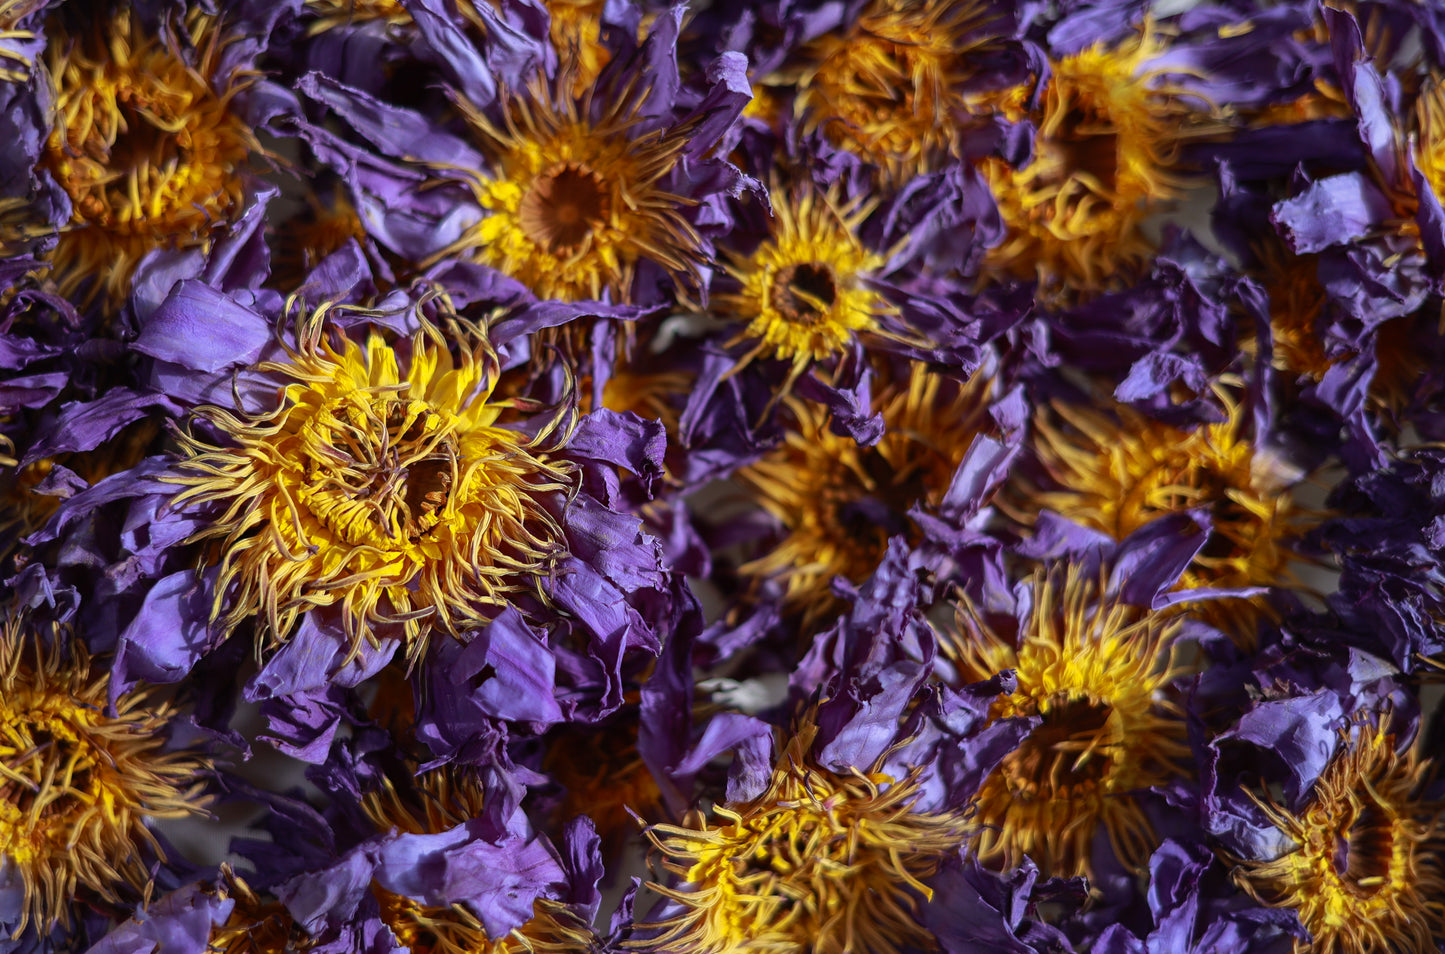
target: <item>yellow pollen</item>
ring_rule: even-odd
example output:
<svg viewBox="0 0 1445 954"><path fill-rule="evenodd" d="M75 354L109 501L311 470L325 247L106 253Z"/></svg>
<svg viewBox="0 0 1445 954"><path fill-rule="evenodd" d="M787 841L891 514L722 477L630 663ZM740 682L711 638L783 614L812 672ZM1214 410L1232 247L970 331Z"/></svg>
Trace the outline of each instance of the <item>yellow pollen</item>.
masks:
<svg viewBox="0 0 1445 954"><path fill-rule="evenodd" d="M355 650L389 626L408 640L409 659L416 660L432 626L455 635L485 623L489 611L508 604L510 595L530 591L542 599L541 580L565 553L563 533L551 511L575 486L571 465L549 462L541 452L568 437L559 417L532 439L496 424L510 403L490 400L497 374L497 361L481 331L452 316L448 330L459 355L440 329L426 320L403 349L372 329L363 345L325 330L326 305L298 322L297 346L288 364L268 362L257 367L285 385L276 410L255 414L210 407L197 413L229 439L222 447L183 435L179 483L188 487L175 502L217 506L218 518L193 538L220 542L214 612L227 632L254 615L273 645L285 641L300 613L337 605Z"/></svg>
<svg viewBox="0 0 1445 954"><path fill-rule="evenodd" d="M795 107L808 132L821 127L834 143L878 165L896 183L932 169L955 151L960 117L970 113L974 94L965 88L974 75L973 63L999 38L988 34L989 12L984 4L970 0L875 0L861 11L853 27L845 33L828 33L806 46L799 55L816 65L800 76Z"/></svg>
<svg viewBox="0 0 1445 954"><path fill-rule="evenodd" d="M716 308L721 317L748 324L729 344L750 344L741 366L759 356L792 362L794 376L810 364L840 356L859 332L878 332L879 320L898 311L867 282L884 264L883 257L866 249L856 237L857 228L872 207L839 210L835 195L775 190L771 197L774 219L771 235L749 256L734 255L728 271L741 287L735 292L717 295Z"/></svg>
<svg viewBox="0 0 1445 954"><path fill-rule="evenodd" d="M252 150L259 148L249 128L230 109L230 100L252 80L248 73L220 74L226 43L214 21L196 13L185 24L195 48L194 63L182 58L175 36L149 36L124 7L108 21L95 24L81 37L56 36L49 44L46 64L53 87L55 124L41 162L72 199L73 216L51 256L57 284L68 297L90 282L83 295L87 305L101 295L111 307L124 299L134 269L144 255L155 249L208 248L215 229L239 215L243 200L242 171Z"/></svg>
<svg viewBox="0 0 1445 954"><path fill-rule="evenodd" d="M1201 122L1181 99L1181 94L1148 65L1166 48L1150 28L1113 50L1097 45L1051 64L1052 70L1038 116L1033 160L1017 170L996 158L982 162L1009 233L1003 244L990 252L991 264L1023 279L1037 279L1049 294L1102 291L1144 265L1153 249L1140 227L1145 218L1179 195L1186 181L1177 170L1181 144L1189 136L1203 135L1215 127Z"/></svg>
<svg viewBox="0 0 1445 954"><path fill-rule="evenodd" d="M937 506L973 439L984 425L990 383L978 378L964 385L915 363L906 381L882 385L875 396L875 409L882 414L886 430L877 445L861 448L852 438L832 433L825 413L809 403L792 397L785 402L796 423L785 435L783 444L740 472L738 478L751 491L756 501L782 524L787 535L766 554L742 566L742 572L757 579L776 579L784 585L787 608L803 615L806 628L837 608L828 586L835 575L859 584L875 570L893 533L917 534L906 514L913 505Z"/></svg>
<svg viewBox="0 0 1445 954"><path fill-rule="evenodd" d="M204 812L204 762L190 752L165 752L166 728L173 710L142 692L131 693L117 702L115 715L107 715L109 673L93 674L90 659L80 642L56 626L43 633L12 616L0 637L0 858L18 873L26 896L15 938L30 924L43 936L57 925L70 925L71 904L84 889L111 903L121 903L123 894L144 892L150 881L146 855L162 856L160 846L147 827L148 819L181 817Z"/></svg>
<svg viewBox="0 0 1445 954"><path fill-rule="evenodd" d="M1254 797L1270 821L1296 846L1271 861L1239 861L1234 871L1234 882L1262 904L1294 909L1313 939L1296 944L1296 951L1312 954L1367 954L1386 951L1432 954L1445 939L1445 874L1440 857L1445 840L1439 827L1440 807L1420 799L1427 766L1412 752L1401 757L1383 716L1374 724L1362 722L1345 731L1347 748L1339 753L1316 781L1310 801L1297 816L1265 797Z"/></svg>
<svg viewBox="0 0 1445 954"><path fill-rule="evenodd" d="M995 701L989 717L1038 716L1043 722L987 778L977 798L978 858L1007 870L1029 856L1046 876L1068 877L1091 873L1094 838L1102 828L1122 865L1140 868L1156 845L1155 834L1132 795L1181 775L1188 756L1183 713L1168 695L1168 685L1187 671L1177 662L1173 641L1182 622L1131 607L1104 596L1101 586L1072 569L1034 574L1032 615L1017 640L996 633L967 599L959 607L957 631L944 641L944 651L958 665L961 683L980 681L1008 668L1017 672L1017 691Z"/></svg>
<svg viewBox="0 0 1445 954"><path fill-rule="evenodd" d="M662 857L662 867L680 880L677 889L654 883L650 887L681 907L669 920L640 927L660 930L656 937L630 944L634 949L705 954L841 954L846 951L894 954L906 946L930 947L930 935L919 925L918 897L932 897L922 880L935 874L943 858L958 849L968 836L968 824L958 815L916 811L918 772L896 780L877 772L840 775L814 765L809 755L817 727L807 720L798 729L777 762L767 791L745 804L713 808L711 821L695 812L684 826L652 825L646 833Z"/></svg>
<svg viewBox="0 0 1445 954"><path fill-rule="evenodd" d="M534 84L528 97L515 100L502 127L462 100L458 107L493 157L490 171L458 170L486 215L435 259L460 254L518 279L540 297L570 301L608 298L620 302L631 301L637 266L649 261L680 282L698 282L703 256L702 239L682 213L693 201L667 191L663 184L680 157L689 137L686 129L633 134L649 91L616 95L601 118L590 120L593 98L605 93L590 90L578 101Z"/></svg>

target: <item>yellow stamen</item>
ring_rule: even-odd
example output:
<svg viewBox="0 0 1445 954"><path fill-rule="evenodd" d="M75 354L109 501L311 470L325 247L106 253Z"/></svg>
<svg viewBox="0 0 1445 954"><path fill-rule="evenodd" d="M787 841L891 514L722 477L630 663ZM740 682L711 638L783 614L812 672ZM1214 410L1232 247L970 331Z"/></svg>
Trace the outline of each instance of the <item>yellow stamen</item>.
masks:
<svg viewBox="0 0 1445 954"><path fill-rule="evenodd" d="M108 903L119 904L125 891L143 892L151 882L145 856L163 854L146 821L204 813L205 761L191 751L165 752L166 730L173 710L143 691L130 693L118 701L113 715L107 714L109 673L95 673L84 645L56 626L44 633L11 616L0 636L0 858L17 873L24 888L24 904L14 938L32 924L42 937L55 927L71 924L71 905L81 891L92 892Z"/></svg>
<svg viewBox="0 0 1445 954"><path fill-rule="evenodd" d="M229 898L234 904L225 922L212 928L207 951L211 954L272 954L305 950L305 935L279 901L262 901L244 880L235 875L226 864L221 866L222 882L215 890L223 898Z"/></svg>
<svg viewBox="0 0 1445 954"><path fill-rule="evenodd" d="M33 31L19 27L20 21L40 7L40 0L0 0L0 42L7 41L23 42L32 40L36 37ZM13 83L25 83L29 78L35 64L20 53L0 46L0 82Z"/></svg>
<svg viewBox="0 0 1445 954"><path fill-rule="evenodd" d="M1445 841L1439 825L1440 807L1421 798L1428 763L1419 761L1414 751L1400 756L1384 716L1376 724L1362 723L1344 731L1348 741L1316 781L1310 801L1297 816L1267 797L1253 796L1268 818L1297 847L1270 861L1239 861L1234 870L1234 882L1258 901L1270 906L1294 909L1311 936L1310 942L1297 942L1294 950L1311 954L1365 954L1388 951L1430 954L1445 940L1445 874L1440 857Z"/></svg>
<svg viewBox="0 0 1445 954"><path fill-rule="evenodd" d="M991 721L1014 716L1039 716L1043 723L988 776L977 798L978 858L1011 869L1028 855L1048 877L1090 874L1095 834L1103 829L1120 863L1141 868L1156 845L1155 834L1132 795L1183 774L1188 754L1183 713L1168 695L1169 684L1186 673L1172 645L1182 621L1134 608L1103 596L1103 587L1072 570L1035 573L1032 589L1033 606L1026 630L1015 639L994 632L968 599L959 604L958 630L943 641L944 652L955 661L963 683L986 679L1003 670L1015 670L1018 683L1014 694L999 697L990 710Z"/></svg>
<svg viewBox="0 0 1445 954"><path fill-rule="evenodd" d="M188 487L175 502L218 505L219 517L192 539L220 541L214 613L227 633L253 615L273 645L286 641L300 613L337 605L354 650L391 630L407 638L409 660L417 659L433 626L455 635L483 623L514 594L530 591L545 601L540 583L565 552L564 535L551 510L576 488L571 465L549 462L541 450L564 443L568 433L559 417L532 439L496 424L510 403L491 400L498 364L481 330L452 317L448 332L461 346L455 357L442 330L426 320L405 346L392 347L378 330L371 330L364 345L325 332L326 305L298 322L297 345L289 363L264 362L256 369L285 383L277 409L256 414L208 406L197 413L229 438L223 447L183 434L181 475L170 479Z"/></svg>
<svg viewBox="0 0 1445 954"><path fill-rule="evenodd" d="M685 826L652 825L646 834L663 857L662 868L681 879L678 889L654 883L651 888L682 908L668 921L640 926L660 931L656 937L629 945L645 951L727 954L841 954L848 951L894 954L907 946L930 947L930 935L919 925L918 897L931 897L923 881L935 873L944 857L959 848L968 835L968 824L958 815L916 811L919 771L896 780L879 773L879 766L844 776L817 766L809 755L817 729L811 721L803 721L779 757L766 792L747 803L713 809L711 821L694 812Z"/></svg>

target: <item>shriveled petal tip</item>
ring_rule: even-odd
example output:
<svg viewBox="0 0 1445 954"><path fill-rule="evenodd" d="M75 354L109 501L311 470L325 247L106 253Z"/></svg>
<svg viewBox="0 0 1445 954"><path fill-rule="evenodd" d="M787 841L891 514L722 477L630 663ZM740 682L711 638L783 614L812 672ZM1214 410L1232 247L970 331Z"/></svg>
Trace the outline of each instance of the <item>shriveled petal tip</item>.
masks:
<svg viewBox="0 0 1445 954"><path fill-rule="evenodd" d="M1305 255L1363 238L1393 214L1388 197L1364 175L1352 173L1324 178L1313 183L1297 196L1278 203L1270 216L1293 252Z"/></svg>

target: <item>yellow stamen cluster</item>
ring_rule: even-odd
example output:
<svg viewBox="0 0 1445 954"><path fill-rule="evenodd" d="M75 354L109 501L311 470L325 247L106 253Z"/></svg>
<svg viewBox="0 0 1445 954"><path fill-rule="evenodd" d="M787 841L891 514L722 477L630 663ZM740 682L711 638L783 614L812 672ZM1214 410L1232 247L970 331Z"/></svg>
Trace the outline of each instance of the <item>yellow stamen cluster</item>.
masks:
<svg viewBox="0 0 1445 954"><path fill-rule="evenodd" d="M305 949L304 933L294 921L285 907L279 901L262 901L243 880L233 874L228 866L222 865L222 873L225 880L217 889L221 896L234 902L231 911L224 923L213 926L209 940L208 954L282 954Z"/></svg>
<svg viewBox="0 0 1445 954"><path fill-rule="evenodd" d="M1206 507L1214 524L1213 536L1182 577L1181 587L1283 585L1291 583L1289 539L1302 531L1303 515L1285 486L1291 477L1279 462L1257 450L1247 435L1250 419L1247 407L1224 392L1226 420L1186 432L1147 417L1125 406L1116 407L1112 415L1089 407L1058 404L1036 419L1035 451L1057 487L1028 494L1029 510L1051 509L1072 520L1121 539L1160 516Z"/></svg>
<svg viewBox="0 0 1445 954"><path fill-rule="evenodd" d="M43 635L16 617L8 620L0 637L0 860L17 874L24 888L24 905L15 938L30 924L42 935L71 922L71 904L85 894L120 904L123 892L143 892L151 882L146 856L161 857L161 848L147 826L149 819L177 818L202 812L205 763L192 752L165 752L167 726L173 710L141 691L128 694L108 713L108 672L95 673L84 647L58 627Z"/></svg>
<svg viewBox="0 0 1445 954"><path fill-rule="evenodd" d="M740 286L736 292L717 295L716 310L720 316L748 324L729 345L750 344L750 349L739 364L745 364L759 356L792 362L794 377L810 364L840 356L859 332L876 332L880 319L898 310L868 283L884 264L883 257L863 247L855 232L871 208L839 209L834 192L823 195L775 189L771 197L773 216L771 235L748 256L735 255L727 270Z"/></svg>
<svg viewBox="0 0 1445 954"><path fill-rule="evenodd" d="M958 815L921 812L912 808L919 796L914 773L896 780L873 769L842 776L814 765L809 755L817 727L806 721L796 732L776 764L767 791L745 804L714 808L711 822L695 814L686 826L653 825L647 834L663 858L662 867L680 880L678 889L654 883L652 889L675 902L681 909L666 921L641 927L658 931L651 939L634 942L635 949L692 954L841 954L848 951L893 954L908 946L929 947L932 938L919 924L918 898L932 895L923 883L967 837L968 824Z"/></svg>
<svg viewBox="0 0 1445 954"><path fill-rule="evenodd" d="M216 21L196 13L186 20L186 30L194 49L189 57L182 54L177 37L150 35L124 5L109 18L90 25L85 35L50 40L46 63L53 87L55 122L41 162L68 194L74 211L51 256L57 284L66 296L102 276L84 292L87 303L101 294L112 306L122 300L139 259L154 249L208 247L214 231L239 215L243 201L242 172L253 149L259 148L250 130L230 109L232 99L250 83L247 73L221 74L225 42Z"/></svg>
<svg viewBox="0 0 1445 954"><path fill-rule="evenodd" d="M1072 569L1034 575L1032 590L1033 607L1025 630L1016 641L993 632L968 600L960 605L957 630L943 645L965 682L979 681L1007 669L1017 673L1017 690L993 703L990 719L1035 715L1043 721L988 777L977 796L978 858L1011 869L1028 855L1046 875L1068 877L1091 872L1094 839L1102 829L1119 861L1134 868L1145 864L1156 840L1133 795L1183 774L1188 755L1183 712L1169 697L1169 684L1185 673L1173 645L1181 621L1131 607L1104 595L1102 586Z"/></svg>
<svg viewBox="0 0 1445 954"><path fill-rule="evenodd" d="M399 831L410 834L423 834L443 832L483 815L484 791L478 775L455 762L417 774L401 790L388 778L380 789L368 792L363 797L361 805L364 814L379 832Z"/></svg>
<svg viewBox="0 0 1445 954"><path fill-rule="evenodd" d="M579 101L534 85L530 96L516 99L501 127L467 102L458 100L459 108L493 157L492 171L459 170L486 215L436 259L460 254L516 278L542 298L576 301L606 297L619 302L630 302L638 265L649 261L679 281L697 282L704 257L702 239L682 213L693 201L667 191L663 185L689 141L686 129L633 133L649 91L619 94L599 118L592 119L594 93L590 91Z"/></svg>
<svg viewBox="0 0 1445 954"><path fill-rule="evenodd" d="M1187 136L1203 132L1188 125L1192 115L1179 94L1150 64L1166 47L1148 27L1141 34L1112 49L1099 44L1055 62L1043 94L1032 161L1018 170L997 158L981 163L1009 231L1004 243L990 252L990 264L1023 279L1037 278L1045 290L1055 294L1066 290L1099 291L1143 265L1153 250L1140 225L1165 202L1178 196L1185 182L1177 170L1181 145Z"/></svg>
<svg viewBox="0 0 1445 954"><path fill-rule="evenodd" d="M1445 82L1439 77L1432 77L1415 102L1415 122L1417 134L1411 146L1416 167L1422 173L1437 196L1445 196Z"/></svg>
<svg viewBox="0 0 1445 954"><path fill-rule="evenodd" d="M427 905L373 884L371 890L379 905L381 919L403 947L415 954L589 954L597 949L597 939L589 927L565 905L546 899L535 900L533 918L500 938L490 938L481 922L465 905L458 903L447 907Z"/></svg>
<svg viewBox="0 0 1445 954"><path fill-rule="evenodd" d="M908 528L907 511L915 505L936 506L948 488L955 470L984 422L989 385L980 378L963 385L916 363L905 381L880 388L874 402L887 428L879 443L862 448L852 438L832 433L825 413L809 402L790 398L786 404L797 423L787 431L782 445L737 475L759 504L784 526L787 536L766 554L742 566L743 572L753 577L777 579L784 585L787 605L812 623L836 608L828 584L837 575L859 584L875 570L891 534ZM885 510L895 527L879 519L878 507Z"/></svg>
<svg viewBox="0 0 1445 954"><path fill-rule="evenodd" d="M991 17L985 4L975 0L874 0L860 12L851 30L828 33L809 44L800 54L814 65L798 81L797 109L807 131L822 127L834 143L875 163L898 182L933 169L955 151L960 118L970 112L971 94L965 87L975 74L974 61L985 46L998 41L985 30Z"/></svg>
<svg viewBox="0 0 1445 954"><path fill-rule="evenodd" d="M1296 944L1296 951L1312 954L1369 954L1375 952L1434 953L1445 938L1445 870L1441 860L1445 842L1439 823L1441 806L1420 800L1427 763L1420 762L1413 751L1403 756L1395 752L1396 742L1383 717L1377 724L1358 723L1346 745L1316 781L1310 800L1297 816L1268 798L1255 798L1269 819L1296 847L1269 861L1241 861L1234 870L1235 883L1264 905L1294 909L1312 940Z"/></svg>
<svg viewBox="0 0 1445 954"><path fill-rule="evenodd" d="M272 643L284 642L302 612L336 606L355 648L390 631L406 637L411 660L419 657L432 626L457 635L520 592L540 593L541 580L565 553L564 534L548 506L575 489L570 466L549 461L542 450L567 439L562 418L556 416L531 439L496 423L511 403L490 400L497 375L497 361L481 331L453 317L447 334L426 320L409 341L392 344L376 329L370 331L363 345L325 330L326 305L298 322L297 343L288 363L265 362L256 369L284 382L276 409L257 413L208 406L197 413L228 438L220 447L183 434L177 504L215 505L219 516L193 539L220 541L214 611L226 632L255 616Z"/></svg>

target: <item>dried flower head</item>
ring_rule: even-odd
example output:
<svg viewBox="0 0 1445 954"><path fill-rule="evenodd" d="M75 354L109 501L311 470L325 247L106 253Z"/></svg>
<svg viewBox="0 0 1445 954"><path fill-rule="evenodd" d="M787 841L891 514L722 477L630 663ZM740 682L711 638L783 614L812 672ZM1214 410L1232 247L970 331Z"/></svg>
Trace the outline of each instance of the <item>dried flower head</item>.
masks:
<svg viewBox="0 0 1445 954"><path fill-rule="evenodd" d="M1183 431L1119 404L1109 413L1090 407L1057 404L1035 419L1035 450L1053 482L1051 489L1026 491L1027 511L1049 510L1120 539L1163 515L1201 508L1209 510L1214 535L1181 578L1180 588L1293 585L1291 540L1303 531L1308 514L1294 502L1287 486L1293 476L1283 462L1257 448L1249 435L1251 417L1246 406L1227 390L1217 392L1225 405L1226 420ZM1228 600L1198 610L1236 635L1246 637L1261 601Z"/></svg>
<svg viewBox="0 0 1445 954"><path fill-rule="evenodd" d="M770 235L748 256L733 254L726 271L739 283L737 291L716 296L715 312L727 319L748 324L728 345L746 345L750 349L738 364L745 365L759 356L791 362L790 381L812 364L841 356L859 332L882 333L879 320L898 311L869 283L885 263L884 257L865 248L857 237L857 228L872 209L867 205L839 208L836 189L820 194L811 188L789 189L774 188L770 197L774 217Z"/></svg>
<svg viewBox="0 0 1445 954"><path fill-rule="evenodd" d="M498 365L482 331L453 317L446 333L427 320L409 340L392 343L374 327L362 345L326 328L327 305L300 320L289 363L267 362L257 367L283 384L276 408L258 413L207 406L196 413L224 438L215 445L193 434L181 435L182 460L173 481L187 486L175 502L216 506L219 516L192 539L219 542L214 559L220 566L213 611L227 632L254 615L273 644L285 641L302 612L337 605L353 647L378 640L379 626L404 633L412 660L420 655L431 627L455 634L485 622L488 613L521 593L540 593L541 580L565 551L564 533L550 507L575 488L571 467L545 456L567 438L560 413L529 438L496 422L514 403L491 400Z"/></svg>
<svg viewBox="0 0 1445 954"><path fill-rule="evenodd" d="M713 954L752 952L838 954L847 951L893 954L908 946L928 947L931 938L919 923L918 897L932 897L922 880L935 874L943 858L963 844L970 827L960 815L914 811L919 794L917 769L899 780L880 773L880 765L843 775L818 767L809 755L817 727L806 719L791 736L774 769L766 792L743 804L714 808L711 821L696 812L684 826L652 825L646 834L663 857L662 867L681 880L678 888L653 883L651 887L681 908L670 919L641 927L660 931L655 937L632 944L640 950Z"/></svg>
<svg viewBox="0 0 1445 954"><path fill-rule="evenodd" d="M858 154L886 170L896 183L932 169L955 152L959 117L971 111L974 95L967 89L981 52L998 41L986 28L994 17L986 4L973 0L874 0L862 9L850 30L827 32L804 48L800 55L814 65L799 78L796 108L807 131L822 127L835 144Z"/></svg>
<svg viewBox="0 0 1445 954"><path fill-rule="evenodd" d="M1167 80L1168 72L1150 65L1167 47L1147 24L1140 34L1112 48L1098 44L1052 63L1038 116L1033 160L1017 170L999 159L987 159L980 167L990 181L1009 235L989 256L990 264L1022 279L1037 279L1049 293L1099 291L1143 264L1153 247L1140 227L1145 218L1179 195L1186 181L1178 171L1181 146L1189 138L1212 128L1206 123L1194 128L1184 92Z"/></svg>
<svg viewBox="0 0 1445 954"><path fill-rule="evenodd" d="M1345 728L1346 747L1339 752L1316 781L1310 800L1297 815L1267 797L1253 796L1270 821L1297 846L1271 861L1239 860L1234 870L1235 883L1261 903L1295 910L1312 940L1296 943L1296 951L1314 954L1366 954L1370 952L1436 952L1445 937L1445 838L1440 827L1440 806L1421 800L1422 780L1428 764L1419 760L1414 751L1400 755L1386 717Z"/></svg>
<svg viewBox="0 0 1445 954"><path fill-rule="evenodd" d="M788 607L813 622L837 606L828 584L837 575L859 584L875 570L891 535L912 530L907 511L916 504L938 505L973 438L984 427L990 384L980 377L964 384L915 363L906 380L881 388L874 402L886 426L879 442L867 448L830 430L825 412L814 405L792 397L785 402L796 423L786 434L783 444L737 475L761 506L782 523L787 536L765 554L742 566L743 572L757 579L775 579L783 584Z"/></svg>
<svg viewBox="0 0 1445 954"><path fill-rule="evenodd" d="M249 128L231 109L233 98L251 82L251 74L235 70L224 72L226 40L216 19L194 11L183 24L192 49L184 52L175 34L151 35L124 4L111 15L84 24L78 35L56 35L48 42L46 65L53 88L55 122L41 162L70 197L74 213L51 256L56 283L67 297L83 288L87 304L100 296L113 306L124 299L137 263L152 249L208 247L216 227L237 217L243 205L243 172L252 151L260 148ZM76 20L62 13L51 25L57 29Z"/></svg>
<svg viewBox="0 0 1445 954"><path fill-rule="evenodd" d="M571 97L564 72L557 94L534 82L528 94L514 99L500 126L462 98L456 104L489 153L494 167L488 170L458 170L486 215L435 258L462 255L516 278L542 298L576 301L608 297L617 303L631 302L638 265L649 261L679 281L698 282L704 256L702 239L682 211L694 202L669 191L664 184L688 144L687 128L636 132L652 89L630 87L615 95L592 88L579 99ZM593 108L598 96L609 98L600 111Z"/></svg>
<svg viewBox="0 0 1445 954"><path fill-rule="evenodd" d="M1182 774L1188 754L1183 713L1169 697L1168 686L1185 672L1172 645L1181 621L1135 608L1104 595L1103 586L1071 568L1036 572L1031 588L1032 608L1024 630L1014 638L994 632L967 598L959 604L957 629L943 643L945 653L957 664L963 682L984 680L1005 669L1016 672L1017 690L993 703L990 719L1035 715L1043 721L986 779L977 798L978 857L1010 869L1029 856L1047 877L1089 874L1095 835L1103 829L1117 858L1125 865L1142 866L1155 846L1153 832L1134 795Z"/></svg>
<svg viewBox="0 0 1445 954"><path fill-rule="evenodd" d="M0 858L20 876L26 898L15 937L32 923L42 935L71 921L71 904L85 892L119 904L126 889L140 894L151 883L147 855L161 857L161 847L146 825L149 819L176 818L204 812L205 760L191 751L166 751L166 731L173 709L139 691L116 700L113 714L108 712L109 673L95 671L83 645L57 626L44 633L20 617L10 617L0 635L0 845Z"/></svg>

